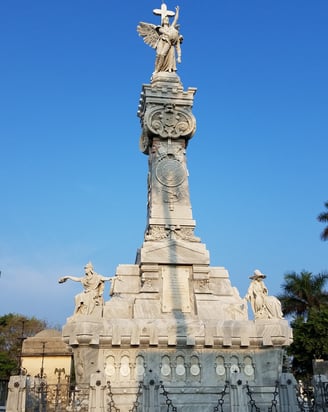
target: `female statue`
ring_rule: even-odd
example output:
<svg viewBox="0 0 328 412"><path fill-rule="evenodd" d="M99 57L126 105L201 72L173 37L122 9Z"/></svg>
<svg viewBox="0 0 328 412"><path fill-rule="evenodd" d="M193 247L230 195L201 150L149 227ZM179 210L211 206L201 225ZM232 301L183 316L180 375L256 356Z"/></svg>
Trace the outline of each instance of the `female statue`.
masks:
<svg viewBox="0 0 328 412"><path fill-rule="evenodd" d="M175 13L171 12L167 12L166 7L162 13L162 21L161 26L156 26L153 24L141 22L137 28L139 35L143 37L145 43L156 49L155 73L162 72L176 72L176 53L178 63L181 63L181 49L180 45L183 39L183 38L179 33L177 22L179 15L179 8L177 5ZM171 26L169 20L169 15L173 15L175 16Z"/></svg>

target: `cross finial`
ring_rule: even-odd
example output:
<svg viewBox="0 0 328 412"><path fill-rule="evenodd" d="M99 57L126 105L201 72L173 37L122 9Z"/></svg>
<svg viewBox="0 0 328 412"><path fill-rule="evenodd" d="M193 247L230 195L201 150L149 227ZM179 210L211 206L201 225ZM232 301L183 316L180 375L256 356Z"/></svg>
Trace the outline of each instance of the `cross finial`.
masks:
<svg viewBox="0 0 328 412"><path fill-rule="evenodd" d="M173 17L175 14L175 12L168 10L166 5L163 0L161 7L161 9L154 9L153 12L156 15L160 15L161 17L161 24L163 24L164 18L167 17Z"/></svg>

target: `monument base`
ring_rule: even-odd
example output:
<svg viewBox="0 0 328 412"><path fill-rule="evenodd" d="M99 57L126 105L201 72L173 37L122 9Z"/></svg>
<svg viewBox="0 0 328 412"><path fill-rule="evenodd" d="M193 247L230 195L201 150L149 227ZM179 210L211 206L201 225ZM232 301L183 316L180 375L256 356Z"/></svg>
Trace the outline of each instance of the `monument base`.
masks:
<svg viewBox="0 0 328 412"><path fill-rule="evenodd" d="M227 270L221 267L211 267L204 265L189 265L145 264L143 265L119 265L116 274L120 281L114 281L113 296L103 307L103 316L75 315L69 318L63 329L64 341L73 347L77 388L86 388L98 373L107 385L104 390L108 390L116 407L122 412L128 412L136 404L143 404L142 411L161 411L169 401L180 411L212 411L220 399L224 399L224 404L232 407L234 403L247 402L248 396L256 396L258 407L271 405L276 383L282 371L284 348L291 343L291 330L284 319L248 320L246 300L240 298L237 289L231 286Z"/></svg>

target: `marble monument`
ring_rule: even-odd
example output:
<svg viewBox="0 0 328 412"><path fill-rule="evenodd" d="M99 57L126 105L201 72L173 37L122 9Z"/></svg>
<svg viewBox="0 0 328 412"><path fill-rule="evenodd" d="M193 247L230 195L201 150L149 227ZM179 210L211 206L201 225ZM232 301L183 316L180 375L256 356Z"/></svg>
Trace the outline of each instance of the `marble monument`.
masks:
<svg viewBox="0 0 328 412"><path fill-rule="evenodd" d="M137 252L135 262L130 264L119 264L113 279L96 274L91 263L85 266L85 275L81 277L70 276L62 277L59 281L71 280L80 282L85 290L75 298L75 310L63 328L63 339L73 349L80 410L152 411L178 410L191 412L220 410L223 403L232 411L244 411L252 395L258 407L270 407L276 383L282 371L284 348L291 343L291 330L282 315L279 300L269 295L263 281L265 275L256 269L246 297L241 297L236 287L232 286L227 268L210 266L210 256L206 246L195 233L196 223L193 217L188 182L187 149L196 130L196 121L192 111L196 89L192 87L185 89L176 71L176 65L181 59L181 44L183 39L178 26L179 8L171 12L163 2L161 9L155 9L154 14L161 17L159 25L140 22L136 30L146 43L155 49L155 67L150 84L143 84L138 111L141 124L140 151L147 156L149 168L147 179L148 193L147 220L143 243ZM103 291L106 280L111 282L110 300L104 301ZM248 300L254 311L254 319L248 315Z"/></svg>

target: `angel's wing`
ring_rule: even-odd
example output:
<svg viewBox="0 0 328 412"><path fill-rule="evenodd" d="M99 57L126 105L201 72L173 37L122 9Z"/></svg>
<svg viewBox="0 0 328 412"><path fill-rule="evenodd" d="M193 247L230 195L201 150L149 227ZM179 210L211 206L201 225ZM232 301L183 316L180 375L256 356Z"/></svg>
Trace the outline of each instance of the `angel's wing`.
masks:
<svg viewBox="0 0 328 412"><path fill-rule="evenodd" d="M137 31L141 37L143 37L144 42L153 48L156 48L156 45L159 37L159 33L156 31L157 26L153 24L142 22L141 21L137 27Z"/></svg>

